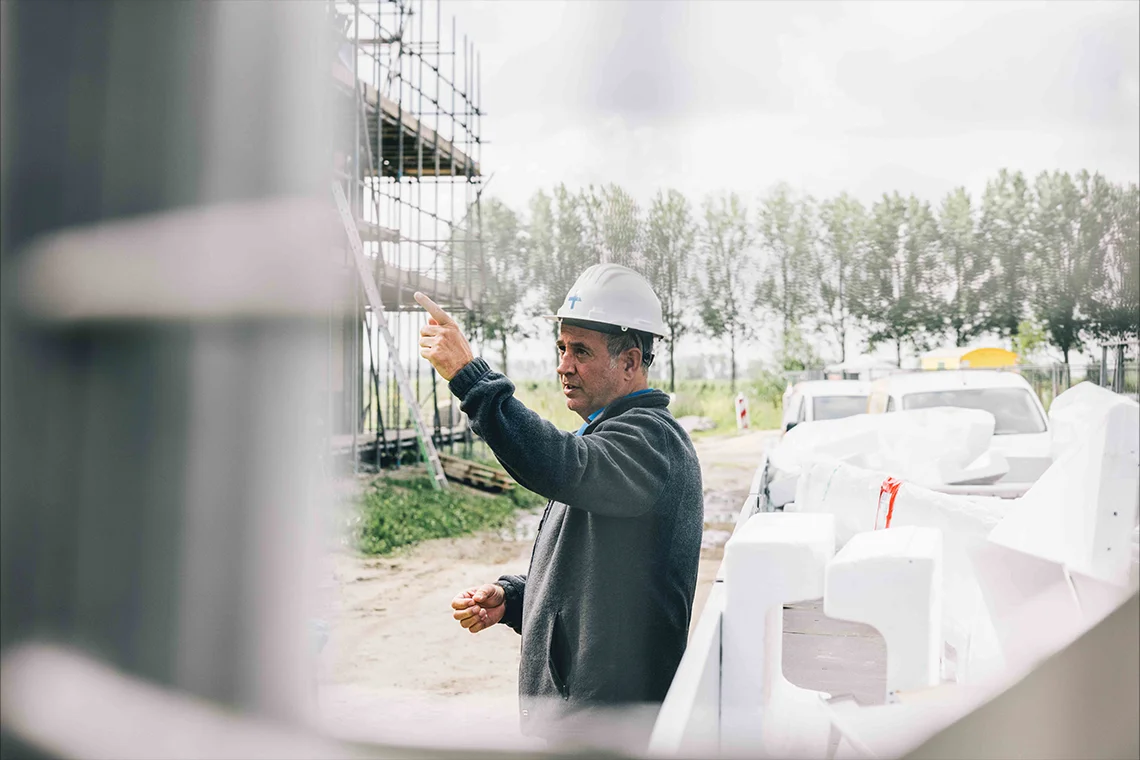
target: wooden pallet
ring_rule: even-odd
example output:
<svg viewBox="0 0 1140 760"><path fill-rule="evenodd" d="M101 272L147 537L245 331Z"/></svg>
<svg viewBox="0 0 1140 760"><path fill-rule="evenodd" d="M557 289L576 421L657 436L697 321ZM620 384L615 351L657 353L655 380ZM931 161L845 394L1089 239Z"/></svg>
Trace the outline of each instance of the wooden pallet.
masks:
<svg viewBox="0 0 1140 760"><path fill-rule="evenodd" d="M515 484L509 475L495 468L461 458L440 453L439 457L446 475L451 480L473 486L477 488L498 492L505 492L511 490Z"/></svg>

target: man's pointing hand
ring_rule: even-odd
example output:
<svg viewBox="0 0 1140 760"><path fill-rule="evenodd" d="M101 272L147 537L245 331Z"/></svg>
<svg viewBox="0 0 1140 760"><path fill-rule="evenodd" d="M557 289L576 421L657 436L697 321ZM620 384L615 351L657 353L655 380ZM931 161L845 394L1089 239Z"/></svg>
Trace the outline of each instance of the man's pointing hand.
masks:
<svg viewBox="0 0 1140 760"><path fill-rule="evenodd" d="M414 297L418 304L427 311L430 316L428 323L421 329L419 343L421 356L429 361L444 380L449 381L468 363L474 358L468 343L455 320L423 293L415 292Z"/></svg>

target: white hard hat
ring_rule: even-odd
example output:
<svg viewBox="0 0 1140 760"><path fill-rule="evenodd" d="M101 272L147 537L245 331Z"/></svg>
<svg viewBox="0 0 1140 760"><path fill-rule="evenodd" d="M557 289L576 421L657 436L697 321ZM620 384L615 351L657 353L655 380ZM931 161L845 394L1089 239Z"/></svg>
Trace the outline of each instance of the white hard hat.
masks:
<svg viewBox="0 0 1140 760"><path fill-rule="evenodd" d="M610 263L592 265L582 273L571 288L563 304L555 315L544 315L548 320L570 320L640 331L664 338L668 334L662 316L661 304L648 281L641 275L628 267Z"/></svg>

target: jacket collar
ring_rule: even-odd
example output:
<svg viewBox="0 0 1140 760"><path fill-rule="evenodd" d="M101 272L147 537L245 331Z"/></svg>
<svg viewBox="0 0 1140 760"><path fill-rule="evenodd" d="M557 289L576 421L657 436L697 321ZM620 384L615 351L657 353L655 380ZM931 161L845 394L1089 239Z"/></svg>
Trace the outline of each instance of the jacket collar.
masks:
<svg viewBox="0 0 1140 760"><path fill-rule="evenodd" d="M669 395L659 390L652 388L648 388L627 395L617 399L591 415L578 431L578 435L582 435L601 420L615 416L633 408L666 408L670 402Z"/></svg>

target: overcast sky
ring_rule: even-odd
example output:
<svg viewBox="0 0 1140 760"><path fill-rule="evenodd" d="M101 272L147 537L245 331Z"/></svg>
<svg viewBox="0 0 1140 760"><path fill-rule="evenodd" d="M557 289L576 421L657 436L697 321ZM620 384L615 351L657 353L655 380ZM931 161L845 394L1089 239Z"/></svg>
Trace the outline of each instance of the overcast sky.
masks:
<svg viewBox="0 0 1140 760"><path fill-rule="evenodd" d="M533 2L469 0L443 3L482 53L484 168L496 175L488 193L520 206L537 189L562 180L573 186L614 181L644 200L661 186L674 186L695 198L711 190L732 189L753 196L781 179L820 197L847 190L868 201L893 188L935 200L958 184L976 192L1002 166L1034 174L1044 169L1099 170L1116 181L1138 181L1140 162L1140 3L1134 2L814 2L670 1Z"/></svg>
<svg viewBox="0 0 1140 760"><path fill-rule="evenodd" d="M933 203L960 184L976 197L999 168L1019 169L1032 176L1044 170L1099 171L1115 182L1137 182L1140 175L1140 2L941 2L918 0L875 3L605 0L590 2L453 0L442 5L445 18L452 13L481 53L485 174L495 174L487 192L522 210L534 191L563 181L574 188L615 181L645 203L659 187L676 187L695 201L710 191L737 190L750 203L779 180L821 198L847 190L869 204L885 191L913 192ZM772 336L746 350L744 359L768 355ZM680 354L691 354L698 347L682 343Z"/></svg>

